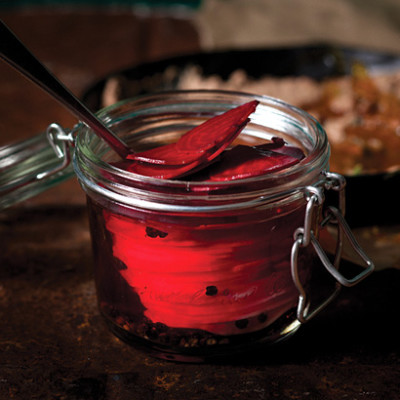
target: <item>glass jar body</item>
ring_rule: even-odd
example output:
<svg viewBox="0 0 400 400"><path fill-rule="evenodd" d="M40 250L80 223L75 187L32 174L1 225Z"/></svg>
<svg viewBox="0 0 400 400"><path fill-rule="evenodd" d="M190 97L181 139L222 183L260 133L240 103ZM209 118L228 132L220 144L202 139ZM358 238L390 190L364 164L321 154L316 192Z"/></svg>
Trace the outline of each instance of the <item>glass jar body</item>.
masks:
<svg viewBox="0 0 400 400"><path fill-rule="evenodd" d="M274 342L297 330L296 312L298 292L292 281L290 265L290 256L294 230L304 222L304 201L260 209L256 208L243 210L239 213L227 212L216 215L197 215L189 214L171 215L160 212L144 212L140 210L122 210L89 198L91 231L94 248L95 273L100 310L115 333L129 342L135 344L146 343L151 351L162 357L181 360L188 357L209 357L213 355L228 354L254 345L258 342ZM306 285L310 277L314 254L309 249L303 253L299 262L302 280Z"/></svg>
<svg viewBox="0 0 400 400"><path fill-rule="evenodd" d="M113 166L112 156L90 132L83 129L79 134L74 164L76 172L88 197L88 206L95 263L95 276L100 310L114 333L127 342L145 348L158 357L183 361L202 361L217 356L232 354L264 342L272 343L288 336L300 326L295 315L299 294L292 280L290 255L296 229L303 226L307 203L302 189L319 181L327 163L329 152L323 130L307 115L276 100L261 97L259 110L237 141L251 144L277 136L304 149L307 157L298 165L266 177L220 183L167 181L137 176ZM245 101L248 95L213 92L170 93L123 103L105 111L102 118L135 148L145 148L169 142L195 124ZM304 249L298 261L298 272L305 288L310 280L315 254L309 249ZM316 235L320 215L313 222L313 230Z"/></svg>

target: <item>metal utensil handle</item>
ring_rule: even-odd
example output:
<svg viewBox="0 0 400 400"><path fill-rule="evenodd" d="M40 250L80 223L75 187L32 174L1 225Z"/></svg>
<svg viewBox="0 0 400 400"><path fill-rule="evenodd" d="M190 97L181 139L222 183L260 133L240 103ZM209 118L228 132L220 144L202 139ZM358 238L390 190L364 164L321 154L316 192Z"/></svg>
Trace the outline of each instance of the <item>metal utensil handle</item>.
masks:
<svg viewBox="0 0 400 400"><path fill-rule="evenodd" d="M83 121L108 143L120 156L124 158L132 151L112 132L81 102L49 71L37 59L24 45L4 23L0 19L0 57L35 83L44 90L53 96L81 120Z"/></svg>

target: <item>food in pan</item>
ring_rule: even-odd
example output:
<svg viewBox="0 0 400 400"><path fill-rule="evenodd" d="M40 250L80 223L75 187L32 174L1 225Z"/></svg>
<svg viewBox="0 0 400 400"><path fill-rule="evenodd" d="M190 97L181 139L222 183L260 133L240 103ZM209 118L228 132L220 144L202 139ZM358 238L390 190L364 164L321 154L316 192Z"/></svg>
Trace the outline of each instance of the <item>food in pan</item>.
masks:
<svg viewBox="0 0 400 400"><path fill-rule="evenodd" d="M330 170L349 176L361 174L397 171L400 167L400 71L370 75L362 65L355 65L351 76L332 77L319 81L306 76L279 77L266 75L259 78L253 78L241 69L234 70L226 80L217 74L205 75L198 65L188 65L181 72L177 81L167 87L181 90L216 89L247 92L275 97L308 111L322 123L327 133L332 149ZM134 92L138 82L127 81L121 76L116 75L107 80L102 95L102 106L110 105ZM177 70L172 66L165 70L161 77L147 78L140 86L154 90L154 79L173 83Z"/></svg>
<svg viewBox="0 0 400 400"><path fill-rule="evenodd" d="M355 65L351 76L330 78L319 82L308 77L298 77L280 78L268 76L257 79L250 78L243 70L235 70L226 81L217 75L203 76L200 68L194 66L187 69L182 75L178 84L178 89L214 89L237 90L276 97L301 108L312 114L323 124L332 147L331 170L347 175L397 170L400 166L400 72L371 77L361 65Z"/></svg>

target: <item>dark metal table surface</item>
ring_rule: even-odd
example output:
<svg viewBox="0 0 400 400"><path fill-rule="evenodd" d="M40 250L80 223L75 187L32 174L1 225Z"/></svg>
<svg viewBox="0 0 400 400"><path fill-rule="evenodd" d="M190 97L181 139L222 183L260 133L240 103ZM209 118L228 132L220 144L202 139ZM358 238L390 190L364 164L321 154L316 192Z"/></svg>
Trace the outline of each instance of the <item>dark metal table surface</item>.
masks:
<svg viewBox="0 0 400 400"><path fill-rule="evenodd" d="M0 214L0 399L102 399L107 400L156 399L348 399L357 400L372 399L393 400L400 399L400 352L398 326L400 303L400 269L390 268L378 271L355 288L343 290L338 298L319 316L303 326L289 341L247 357L213 365L179 364L154 359L120 341L109 332L98 312L92 273L91 248L83 193L74 178L67 182ZM198 51L200 46L197 32L189 19L160 16L94 12L2 12L1 17L38 56L78 95L89 85L109 72L138 63L176 54ZM51 121L70 127L75 121L68 112L6 65L0 63L0 145L25 138L44 130Z"/></svg>

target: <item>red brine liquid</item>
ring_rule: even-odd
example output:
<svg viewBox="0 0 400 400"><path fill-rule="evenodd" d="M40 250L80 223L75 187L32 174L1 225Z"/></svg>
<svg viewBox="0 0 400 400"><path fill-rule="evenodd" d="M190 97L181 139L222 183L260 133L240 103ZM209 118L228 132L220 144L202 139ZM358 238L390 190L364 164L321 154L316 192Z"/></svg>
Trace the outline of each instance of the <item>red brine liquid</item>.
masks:
<svg viewBox="0 0 400 400"><path fill-rule="evenodd" d="M290 324L296 321L295 312L299 295L291 277L290 256L294 231L304 223L305 204L303 197L262 206L255 204L249 207L216 211L208 213L184 211L180 213L127 207L110 203L100 204L89 198L90 219L96 266L96 280L100 308L116 334L129 342L150 343L153 348L166 354L200 354L225 347L245 345L249 340L276 340ZM278 137L256 146L232 145L257 105L253 102L242 106L240 116L217 117L224 128L224 138L218 139L218 130L214 124L212 132L202 126L194 128L196 137L191 130L178 142L133 155L130 159L117 164L120 168L161 178L173 179L208 182L231 181L275 172L293 166L305 156L301 149L288 145ZM311 255L305 250L300 257L300 274L304 282L308 281ZM184 157L182 163L177 165L179 151Z"/></svg>

